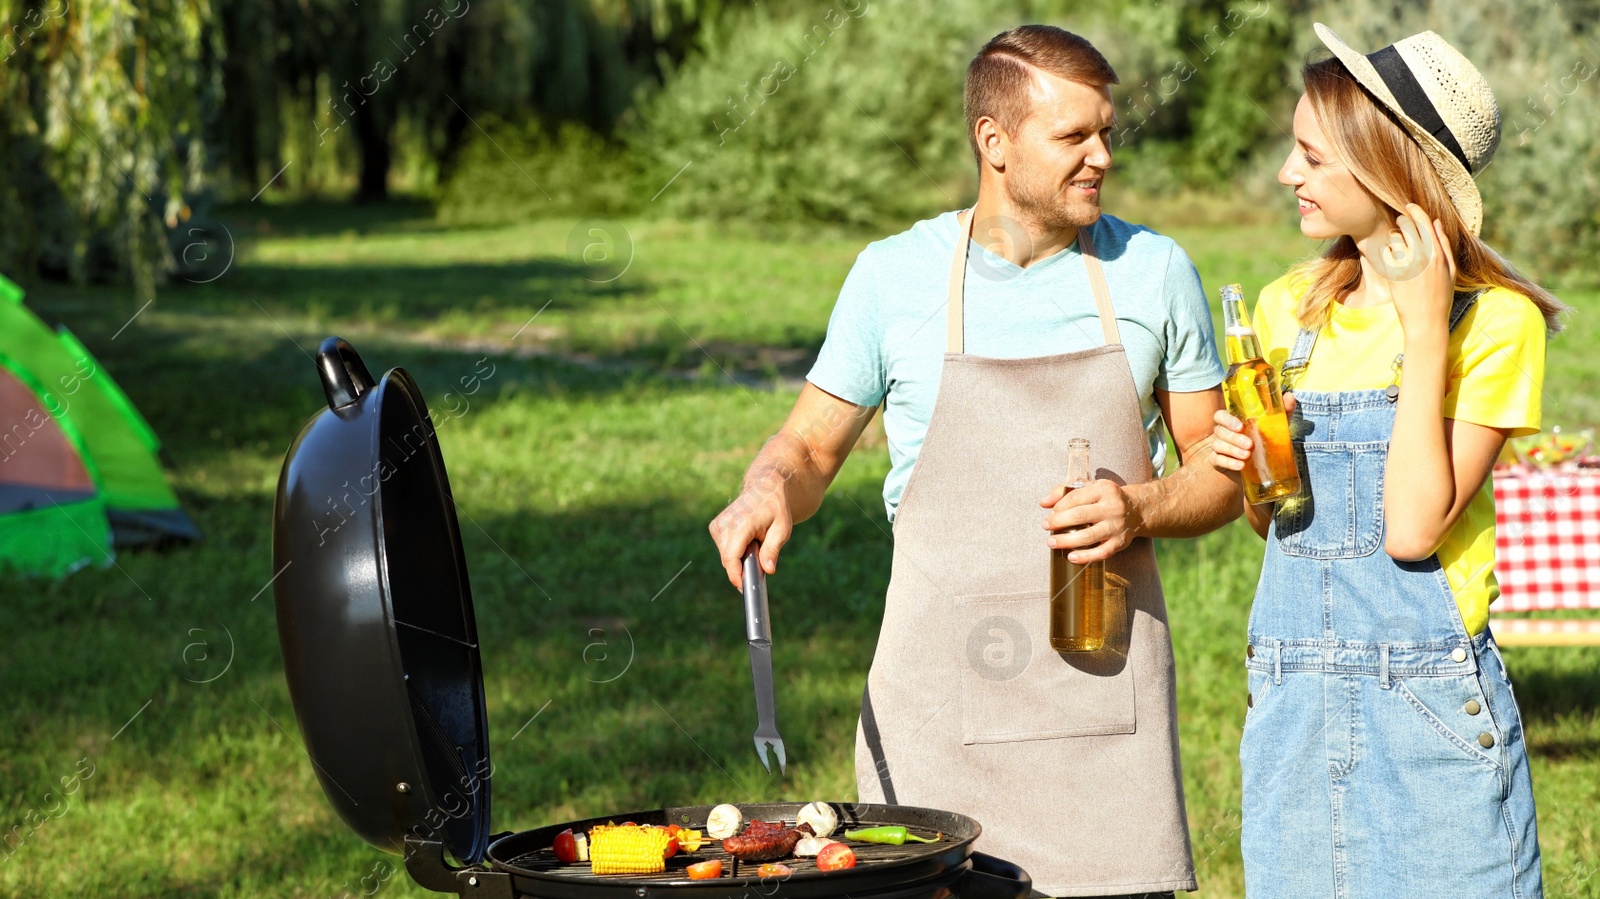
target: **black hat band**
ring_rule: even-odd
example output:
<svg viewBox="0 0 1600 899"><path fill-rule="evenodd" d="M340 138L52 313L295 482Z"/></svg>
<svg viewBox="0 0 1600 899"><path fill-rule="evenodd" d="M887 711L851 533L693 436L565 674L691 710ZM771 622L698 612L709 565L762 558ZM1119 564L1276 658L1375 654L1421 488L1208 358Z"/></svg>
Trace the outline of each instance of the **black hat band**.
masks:
<svg viewBox="0 0 1600 899"><path fill-rule="evenodd" d="M1472 174L1473 169L1459 143L1418 81L1395 47L1390 45L1366 56L1407 116L1432 135Z"/></svg>

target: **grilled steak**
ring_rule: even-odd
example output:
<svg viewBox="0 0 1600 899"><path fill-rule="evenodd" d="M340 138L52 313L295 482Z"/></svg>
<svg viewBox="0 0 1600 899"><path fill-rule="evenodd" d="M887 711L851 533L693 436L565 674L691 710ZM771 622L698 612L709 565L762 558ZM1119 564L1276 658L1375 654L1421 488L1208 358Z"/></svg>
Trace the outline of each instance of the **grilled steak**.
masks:
<svg viewBox="0 0 1600 899"><path fill-rule="evenodd" d="M800 839L815 834L809 824L801 824L792 828L760 821L752 821L743 832L735 836L724 839L721 844L729 854L742 861L753 862L771 861L789 856Z"/></svg>

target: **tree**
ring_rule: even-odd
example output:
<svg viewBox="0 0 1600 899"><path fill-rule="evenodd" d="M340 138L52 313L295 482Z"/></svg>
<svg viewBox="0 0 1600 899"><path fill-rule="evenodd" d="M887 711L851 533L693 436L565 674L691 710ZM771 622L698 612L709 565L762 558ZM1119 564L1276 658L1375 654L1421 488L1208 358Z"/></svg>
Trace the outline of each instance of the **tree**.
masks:
<svg viewBox="0 0 1600 899"><path fill-rule="evenodd" d="M355 173L356 199L373 200L386 196L390 170L402 152L413 152L447 176L477 118L538 119L553 132L564 122L577 122L605 134L631 105L639 85L655 81L693 50L701 26L741 0L365 0L358 5L341 0L261 0L223 6L220 23L230 52L222 71L229 101L222 126L229 169L246 184L260 184L293 161L284 150L295 145L319 157L285 179L292 188L329 188L328 172ZM395 146L401 132L412 142L405 148Z"/></svg>
<svg viewBox="0 0 1600 899"><path fill-rule="evenodd" d="M0 266L22 278L39 270L76 280L122 275L147 297L172 263L165 230L187 215L185 192L198 190L206 159L202 122L219 101L214 64L218 51L206 26L211 14L208 0L98 0L88 3L0 0L0 157L7 161L7 173L0 181Z"/></svg>

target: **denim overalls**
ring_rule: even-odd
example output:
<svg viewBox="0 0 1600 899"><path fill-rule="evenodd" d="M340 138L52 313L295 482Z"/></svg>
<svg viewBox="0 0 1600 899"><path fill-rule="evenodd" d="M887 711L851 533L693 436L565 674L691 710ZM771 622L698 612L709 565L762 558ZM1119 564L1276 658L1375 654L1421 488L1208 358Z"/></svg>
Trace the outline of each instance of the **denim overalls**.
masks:
<svg viewBox="0 0 1600 899"><path fill-rule="evenodd" d="M1418 562L1398 562L1384 551L1384 466L1397 407L1383 389L1340 392L1297 391L1296 445L1305 491L1277 508L1249 624L1247 658L1249 700L1240 752L1243 777L1242 849L1250 899L1274 897L1377 899L1420 897L1539 897L1542 893L1533 793L1520 719L1502 660L1488 630L1469 638L1437 555ZM1283 370L1286 383L1308 363L1317 333L1302 330ZM1451 308L1452 331L1477 296L1461 294Z"/></svg>

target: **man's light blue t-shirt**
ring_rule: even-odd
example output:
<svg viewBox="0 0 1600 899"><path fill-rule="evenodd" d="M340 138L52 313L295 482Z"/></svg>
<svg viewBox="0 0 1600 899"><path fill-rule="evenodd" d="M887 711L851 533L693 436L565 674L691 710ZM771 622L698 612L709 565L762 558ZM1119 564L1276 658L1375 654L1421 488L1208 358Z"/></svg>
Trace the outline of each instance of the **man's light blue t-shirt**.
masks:
<svg viewBox="0 0 1600 899"><path fill-rule="evenodd" d="M884 487L885 506L891 522L920 450L936 398L946 346L946 301L950 263L959 231L956 213L948 212L868 246L857 259L840 292L819 357L807 378L820 389L859 406L884 405L884 423L892 466ZM1184 251L1170 238L1103 214L1090 231L1108 282L1122 340L1137 389L1155 471L1163 470L1167 443L1153 391L1192 392L1216 387L1223 378L1211 317L1198 274ZM1022 358L1058 354L1102 346L1104 341L1084 262L1076 244L1024 269L985 249L976 239L969 245L965 286L965 353L996 358Z"/></svg>

